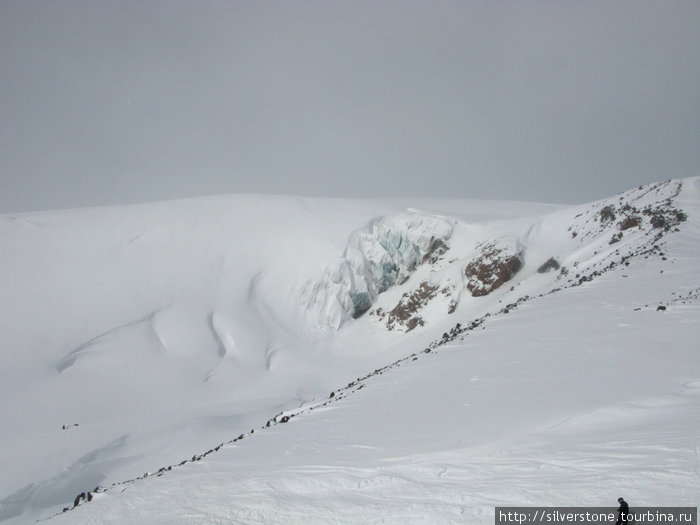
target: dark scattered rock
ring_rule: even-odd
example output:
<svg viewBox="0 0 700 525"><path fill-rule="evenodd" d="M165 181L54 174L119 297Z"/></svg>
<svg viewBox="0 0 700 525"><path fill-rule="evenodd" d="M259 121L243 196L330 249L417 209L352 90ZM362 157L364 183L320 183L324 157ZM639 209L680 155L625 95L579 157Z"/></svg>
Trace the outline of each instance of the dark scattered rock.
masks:
<svg viewBox="0 0 700 525"><path fill-rule="evenodd" d="M86 495L84 492L77 495L74 501L74 508L77 507L82 499L85 499Z"/></svg>
<svg viewBox="0 0 700 525"><path fill-rule="evenodd" d="M410 319L409 320L406 324L407 332L408 332L412 330L418 326L424 326L424 322L422 318L418 316L417 316Z"/></svg>
<svg viewBox="0 0 700 525"><path fill-rule="evenodd" d="M599 217L602 223L611 222L615 220L616 216L614 206L608 205L601 209L599 213Z"/></svg>
<svg viewBox="0 0 700 525"><path fill-rule="evenodd" d="M290 419L290 417L285 415L281 418L280 418L279 422L282 423L287 423Z"/></svg>
<svg viewBox="0 0 700 525"><path fill-rule="evenodd" d="M665 203L656 207L647 206L641 213L650 217L650 222L653 228L662 230L668 232L674 229L682 222L687 221L687 216L685 212L679 209L675 208L669 203Z"/></svg>
<svg viewBox="0 0 700 525"><path fill-rule="evenodd" d="M664 227L666 223L665 218L662 214L656 214L651 217L651 223L654 228L662 228Z"/></svg>
<svg viewBox="0 0 700 525"><path fill-rule="evenodd" d="M624 231L631 228L640 226L641 222L641 218L636 215L631 215L625 217L618 225L620 231Z"/></svg>
<svg viewBox="0 0 700 525"><path fill-rule="evenodd" d="M667 309L666 306L661 305L657 307L657 311L665 311Z"/></svg>
<svg viewBox="0 0 700 525"><path fill-rule="evenodd" d="M609 242L610 245L614 244L618 242L622 239L623 235L622 232L617 232L619 233L614 234Z"/></svg>
<svg viewBox="0 0 700 525"><path fill-rule="evenodd" d="M548 272L552 270L559 270L560 266L556 259L552 257L549 259L538 268L538 273L544 273Z"/></svg>

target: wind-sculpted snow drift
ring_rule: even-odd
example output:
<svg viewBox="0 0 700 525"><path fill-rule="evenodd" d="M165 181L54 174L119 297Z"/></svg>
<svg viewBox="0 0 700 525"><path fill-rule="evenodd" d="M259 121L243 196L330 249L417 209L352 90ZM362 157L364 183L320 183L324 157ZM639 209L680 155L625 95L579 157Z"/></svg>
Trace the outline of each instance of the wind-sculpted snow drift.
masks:
<svg viewBox="0 0 700 525"><path fill-rule="evenodd" d="M241 197L136 207L0 218L2 252L11 255L0 277L4 343L1 349L3 439L0 487L0 519L20 524L81 503L66 523L90 522L89 510L136 484L185 474L191 463L210 460L232 448L287 435L278 428L320 413L329 421L294 445L281 440L272 450L285 451L281 463L337 440L359 426L343 408L351 399L367 396L378 376L392 372L392 380L378 391L397 404L382 417L384 431L309 461L335 465L354 450L376 455L369 468L423 455L429 443L443 444L451 462L476 454L502 439L503 425L517 425L529 406L508 404L525 395L518 380L543 368L547 379L570 371L567 361L585 364L584 397L597 400L589 407L568 390L552 400L546 414L528 413L547 428L576 429L561 422L610 403L609 396L635 392L634 374L617 390L614 370L600 380L598 363L584 361L598 344L572 322L571 337L551 347L536 338L550 327L547 317L539 317L535 299L558 297L555 314L575 305L571 291L610 272L650 288L633 294L641 311L663 308L691 308L698 302L695 258L698 179L647 185L595 203L561 208L508 203L495 208L474 202L416 208L334 201ZM401 389L401 373L449 344L460 350L443 370L435 360L430 377L410 373L405 391ZM533 309L523 329L534 341L497 330L507 313ZM245 514L246 506L236 506L220 521L277 523L294 514ZM268 475L255 470L270 452L238 459L232 468L247 480ZM605 288L587 288L591 294L584 316L593 316L599 303L617 310L616 297ZM666 377L663 366L653 381L694 385L696 360L679 367L690 375ZM471 426L448 435L440 429L459 426L459 418L447 413L440 420L441 391L451 409L472 411L461 415ZM445 508L438 503L417 509L427 521L439 521ZM620 360L637 351L621 335L607 351L627 352ZM684 325L670 336L681 358L688 331ZM461 341L478 333L493 359ZM318 522L355 522L342 513L319 516ZM367 398L358 413L380 411L382 405ZM647 277L665 271L675 289ZM667 246L677 231L683 231L685 246ZM275 482L265 481L256 495L276 490ZM448 477L440 477L419 487L441 487ZM577 491L588 482L575 476L568 481ZM431 428L416 427L424 416L435 419ZM527 439L531 426L508 433ZM413 412L431 399L431 414ZM506 360L500 339L512 341ZM181 523L208 521L183 514ZM288 477L303 467L295 466L278 475ZM501 501L506 494L497 491L489 501ZM495 318L498 337L489 340ZM486 469L483 478L504 474ZM620 326L634 322L626 312ZM398 387L406 399L390 395ZM554 324L569 323L568 313ZM166 518L149 515L149 523Z"/></svg>

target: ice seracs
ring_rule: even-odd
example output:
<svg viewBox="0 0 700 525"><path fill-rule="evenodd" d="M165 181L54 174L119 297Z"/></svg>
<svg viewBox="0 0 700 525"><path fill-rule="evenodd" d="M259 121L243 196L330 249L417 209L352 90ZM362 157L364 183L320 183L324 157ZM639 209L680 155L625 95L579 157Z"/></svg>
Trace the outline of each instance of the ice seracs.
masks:
<svg viewBox="0 0 700 525"><path fill-rule="evenodd" d="M410 213L372 219L367 226L351 234L342 258L333 266L327 269L325 274L320 280L307 283L302 294L307 309L317 314L320 323L338 329L348 319L357 318L369 310L381 293L398 284L403 284L420 264L433 263L447 250L447 244L452 234L454 222L442 217Z"/></svg>

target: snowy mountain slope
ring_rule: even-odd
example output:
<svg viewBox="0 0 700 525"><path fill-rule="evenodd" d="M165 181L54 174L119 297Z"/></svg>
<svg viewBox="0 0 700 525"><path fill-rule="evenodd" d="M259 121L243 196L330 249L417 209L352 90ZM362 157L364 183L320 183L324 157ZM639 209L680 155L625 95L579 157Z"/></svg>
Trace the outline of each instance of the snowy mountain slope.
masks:
<svg viewBox="0 0 700 525"><path fill-rule="evenodd" d="M616 270L597 283L537 299L526 308L492 319L462 342L450 345L363 382L365 387L338 401L257 432L202 459L157 476L96 494L94 500L49 522L60 523L484 523L492 520L494 505L612 505L620 493L636 505L698 505L697 423L700 412L697 349L697 299L684 310L660 313L654 308L639 310L639 285ZM638 279L653 281L658 273L658 261L639 272ZM659 301L666 298L664 289L650 285L643 291ZM601 288L616 294L616 300L601 307Z"/></svg>
<svg viewBox="0 0 700 525"><path fill-rule="evenodd" d="M671 492L650 488L663 478L659 465L668 460L679 464L669 483L689 502L697 484L692 427L697 419L698 360L693 343L697 334L698 178L649 186L597 203L562 209L510 204L485 220L463 213L479 203L432 203L425 212L385 204L283 199L224 198L140 207L25 216L3 221L3 253L14 253L3 273L7 316L3 320L3 420L11 422L3 444L4 497L0 517L22 523L69 505L75 495L99 485L110 489L64 516L71 522L299 522L313 510L318 522L366 522L370 519L477 522L496 503L564 504L577 485L596 505L622 482L615 472L627 460L643 475L628 487L640 497L670 499ZM371 308L354 320L346 299L359 290L370 295ZM631 456L612 442L641 429ZM137 483L111 485L172 464L175 468ZM229 443L200 461L178 464L219 444ZM653 426L668 419L674 430L660 433ZM591 473L597 468L607 471L607 485ZM586 460L599 464L585 470L571 467ZM646 306L666 302L667 313ZM41 237L26 235L39 222ZM610 458L609 470L599 465L602 456ZM621 367L629 369L630 377L619 380ZM530 476L545 463L545 476ZM561 462L544 463L552 452ZM640 403L655 410L628 409ZM16 416L16 405L30 408ZM524 478L534 485L518 488Z"/></svg>
<svg viewBox="0 0 700 525"><path fill-rule="evenodd" d="M259 418L326 391L366 368L367 360L330 355L316 343L326 335L304 330L295 289L343 252L349 234L372 217L403 212L407 204L428 210L441 206L446 213L470 213L479 218L541 213L552 206L522 204L498 211L491 203L462 201L373 202L252 196L227 196L134 206L13 215L0 218L0 415L4 424L0 439L0 519L28 520L24 511L43 516L89 486L128 479L160 464L169 464L250 427Z"/></svg>

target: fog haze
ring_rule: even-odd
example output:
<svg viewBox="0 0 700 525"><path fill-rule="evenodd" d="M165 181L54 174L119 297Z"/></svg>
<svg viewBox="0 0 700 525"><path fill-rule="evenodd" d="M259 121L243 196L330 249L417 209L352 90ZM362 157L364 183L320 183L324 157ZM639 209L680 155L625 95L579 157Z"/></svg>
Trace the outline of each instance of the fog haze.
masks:
<svg viewBox="0 0 700 525"><path fill-rule="evenodd" d="M264 193L341 197L429 196L525 200L567 203L585 202L652 181L696 175L700 159L700 3L676 1L559 2L297 1L292 2L74 1L31 2L3 0L0 9L0 213L151 201L220 193Z"/></svg>

